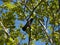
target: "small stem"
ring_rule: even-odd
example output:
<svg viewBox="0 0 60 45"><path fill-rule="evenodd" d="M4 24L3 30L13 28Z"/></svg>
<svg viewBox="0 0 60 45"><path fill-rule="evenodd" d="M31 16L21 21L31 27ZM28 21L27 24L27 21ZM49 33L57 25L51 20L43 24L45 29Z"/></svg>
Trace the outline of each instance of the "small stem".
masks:
<svg viewBox="0 0 60 45"><path fill-rule="evenodd" d="M48 22L48 18L47 16L46 25L46 30L47 28Z"/></svg>

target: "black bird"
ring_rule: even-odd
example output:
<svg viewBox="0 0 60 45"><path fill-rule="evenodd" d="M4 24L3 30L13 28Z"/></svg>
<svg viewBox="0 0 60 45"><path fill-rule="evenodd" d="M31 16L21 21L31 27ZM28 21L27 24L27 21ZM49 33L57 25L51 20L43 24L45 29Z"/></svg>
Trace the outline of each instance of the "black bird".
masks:
<svg viewBox="0 0 60 45"><path fill-rule="evenodd" d="M27 22L23 28L22 27L23 31L25 31L28 26L30 29L31 23L32 25L33 18L32 18L28 21Z"/></svg>

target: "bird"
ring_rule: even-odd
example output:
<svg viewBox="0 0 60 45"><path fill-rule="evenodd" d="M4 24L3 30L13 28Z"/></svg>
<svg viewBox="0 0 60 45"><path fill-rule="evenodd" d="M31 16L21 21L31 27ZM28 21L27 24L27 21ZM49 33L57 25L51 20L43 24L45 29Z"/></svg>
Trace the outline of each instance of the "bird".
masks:
<svg viewBox="0 0 60 45"><path fill-rule="evenodd" d="M31 23L32 25L33 18L32 18L28 21L27 22L23 28L22 29L24 32L27 28L28 26L30 29Z"/></svg>

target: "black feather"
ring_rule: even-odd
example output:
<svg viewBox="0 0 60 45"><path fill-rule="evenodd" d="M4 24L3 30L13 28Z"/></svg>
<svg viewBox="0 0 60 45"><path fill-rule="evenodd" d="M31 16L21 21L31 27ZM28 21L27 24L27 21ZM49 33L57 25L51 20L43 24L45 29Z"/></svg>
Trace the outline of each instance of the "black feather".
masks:
<svg viewBox="0 0 60 45"><path fill-rule="evenodd" d="M22 29L24 32L26 29L26 28L31 26L33 19L32 17L25 25Z"/></svg>

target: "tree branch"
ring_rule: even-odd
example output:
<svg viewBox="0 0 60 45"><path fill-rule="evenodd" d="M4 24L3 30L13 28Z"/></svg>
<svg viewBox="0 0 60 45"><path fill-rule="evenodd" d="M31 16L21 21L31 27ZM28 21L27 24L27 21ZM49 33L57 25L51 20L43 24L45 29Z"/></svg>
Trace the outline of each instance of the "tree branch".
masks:
<svg viewBox="0 0 60 45"><path fill-rule="evenodd" d="M33 13L36 9L41 3L41 0L36 7L35 5L35 8L32 10L30 15L28 19L26 20L28 21L30 17L31 17Z"/></svg>
<svg viewBox="0 0 60 45"><path fill-rule="evenodd" d="M0 23L4 30L6 30L6 29L0 20Z"/></svg>
<svg viewBox="0 0 60 45"><path fill-rule="evenodd" d="M50 41L51 44L53 44L53 42L49 35L47 34L47 30L45 26L41 20L39 20L39 22L44 28L43 32L45 32L46 36L47 36L49 41Z"/></svg>
<svg viewBox="0 0 60 45"><path fill-rule="evenodd" d="M8 31L7 33L8 29L4 27L3 23L0 21L0 23L5 33L9 36Z"/></svg>
<svg viewBox="0 0 60 45"><path fill-rule="evenodd" d="M30 45L31 39L31 28L30 27L29 32L30 30L29 37L28 45Z"/></svg>

